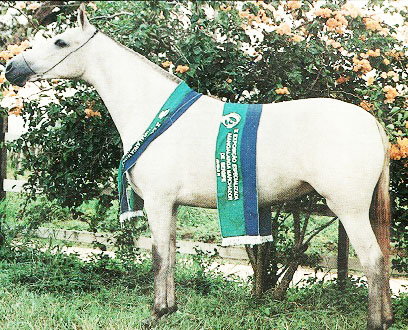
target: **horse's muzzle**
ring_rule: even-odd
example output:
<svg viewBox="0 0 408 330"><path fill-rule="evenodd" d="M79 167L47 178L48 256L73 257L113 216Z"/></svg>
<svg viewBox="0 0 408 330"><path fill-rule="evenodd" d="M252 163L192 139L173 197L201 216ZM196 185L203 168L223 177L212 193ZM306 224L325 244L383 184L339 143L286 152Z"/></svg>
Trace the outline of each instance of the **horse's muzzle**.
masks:
<svg viewBox="0 0 408 330"><path fill-rule="evenodd" d="M32 71L26 63L22 58L22 57L17 56L6 65L5 72L5 76L8 81L13 84L18 86L23 87L27 81L33 73Z"/></svg>

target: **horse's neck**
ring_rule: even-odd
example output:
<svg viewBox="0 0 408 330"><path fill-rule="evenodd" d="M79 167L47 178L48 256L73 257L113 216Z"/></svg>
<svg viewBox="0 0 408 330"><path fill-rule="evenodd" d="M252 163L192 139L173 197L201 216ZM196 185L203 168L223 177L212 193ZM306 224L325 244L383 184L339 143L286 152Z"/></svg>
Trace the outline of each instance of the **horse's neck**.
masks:
<svg viewBox="0 0 408 330"><path fill-rule="evenodd" d="M94 43L95 45L89 53L89 62L83 78L94 86L105 103L121 136L125 151L129 149L132 145L142 134L178 83L165 76L142 58L121 46L106 36L98 33Z"/></svg>

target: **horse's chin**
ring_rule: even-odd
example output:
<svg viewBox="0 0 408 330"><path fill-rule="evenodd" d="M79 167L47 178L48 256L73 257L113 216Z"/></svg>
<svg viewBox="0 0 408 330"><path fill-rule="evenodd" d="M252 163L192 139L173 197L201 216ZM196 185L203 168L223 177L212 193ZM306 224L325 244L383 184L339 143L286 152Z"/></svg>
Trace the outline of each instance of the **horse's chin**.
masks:
<svg viewBox="0 0 408 330"><path fill-rule="evenodd" d="M37 75L30 75L32 76L24 77L20 77L16 78L12 81L9 80L11 83L20 87L24 87L25 86L27 82L34 82L38 80L39 78L39 76Z"/></svg>
<svg viewBox="0 0 408 330"><path fill-rule="evenodd" d="M28 80L27 77L15 77L11 78L7 76L7 74L6 73L6 78L11 84L16 85L20 87L24 87Z"/></svg>
<svg viewBox="0 0 408 330"><path fill-rule="evenodd" d="M17 80L12 84L14 84L20 87L24 87L27 82L27 80L23 80L21 81Z"/></svg>

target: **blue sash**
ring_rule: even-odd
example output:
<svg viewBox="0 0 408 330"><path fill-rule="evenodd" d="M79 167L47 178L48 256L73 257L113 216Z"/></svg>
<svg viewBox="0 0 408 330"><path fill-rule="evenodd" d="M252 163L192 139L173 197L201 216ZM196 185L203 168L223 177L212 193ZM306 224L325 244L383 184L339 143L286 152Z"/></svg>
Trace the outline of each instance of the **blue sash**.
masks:
<svg viewBox="0 0 408 330"><path fill-rule="evenodd" d="M153 141L170 127L194 102L200 98L202 94L196 92L189 87L185 82L181 82L169 97L142 136L137 140L129 151L122 157L118 171L118 183L120 207L120 220L123 221L124 219L139 215L140 212L135 212L134 209L143 210L143 200L131 189L129 198L127 193L128 185L126 173L133 167L140 156Z"/></svg>

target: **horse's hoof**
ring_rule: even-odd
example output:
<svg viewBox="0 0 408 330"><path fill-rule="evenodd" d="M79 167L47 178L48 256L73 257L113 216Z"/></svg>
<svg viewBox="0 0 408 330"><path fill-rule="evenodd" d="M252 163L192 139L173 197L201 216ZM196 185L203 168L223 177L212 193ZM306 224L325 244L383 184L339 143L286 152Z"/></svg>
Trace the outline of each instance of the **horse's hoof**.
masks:
<svg viewBox="0 0 408 330"><path fill-rule="evenodd" d="M393 314L389 314L391 315L386 315L384 318L383 323L384 321L384 329L388 329L394 322L394 318Z"/></svg>
<svg viewBox="0 0 408 330"><path fill-rule="evenodd" d="M157 320L161 318L163 316L167 314L169 314L169 308L165 307L166 308L158 308L154 307L153 310L152 314L152 318L156 319Z"/></svg>
<svg viewBox="0 0 408 330"><path fill-rule="evenodd" d="M177 305L172 305L174 306L168 307L168 314L170 314L176 312L178 309Z"/></svg>
<svg viewBox="0 0 408 330"><path fill-rule="evenodd" d="M158 319L152 316L146 319L142 320L141 324L143 329L149 330L154 328L158 321Z"/></svg>

